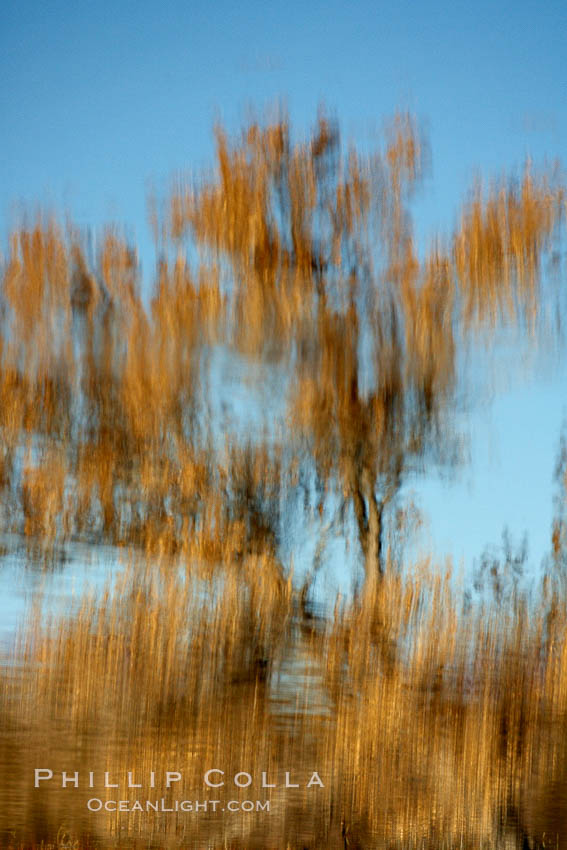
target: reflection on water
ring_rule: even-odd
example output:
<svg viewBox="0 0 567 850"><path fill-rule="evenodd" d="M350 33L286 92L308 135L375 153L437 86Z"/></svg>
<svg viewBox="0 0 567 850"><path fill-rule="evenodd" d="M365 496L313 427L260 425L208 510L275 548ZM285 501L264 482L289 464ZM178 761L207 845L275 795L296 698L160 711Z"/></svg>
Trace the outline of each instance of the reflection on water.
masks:
<svg viewBox="0 0 567 850"><path fill-rule="evenodd" d="M5 596L0 679L0 846L17 848L250 848L520 847L528 840L564 844L562 805L567 775L567 617L561 567L567 551L567 450L559 452L550 575L540 595L529 606L514 576L521 564L508 547L501 576L497 558L485 558L496 605L464 605L449 577L404 555L419 518L407 497L412 477L440 464L451 471L465 461L454 410L468 394L463 360L507 323L552 337L539 278L565 210L559 175L526 169L519 180L502 180L474 192L464 204L453 231L419 256L412 232L411 203L428 157L428 145L411 114L395 115L374 154L343 149L337 122L320 112L309 140L297 142L285 116L266 127L253 123L232 140L219 128L216 134L216 168L190 184L177 182L155 228L160 254L150 304L142 299L136 250L109 229L92 255L73 228L43 222L19 228L12 236L0 279L0 524ZM323 614L310 608L331 554L347 563L357 594ZM303 550L302 577L291 576L296 549ZM226 783L205 784L210 771Z"/></svg>
<svg viewBox="0 0 567 850"><path fill-rule="evenodd" d="M422 570L415 579L385 578L373 602L348 606L327 620L299 608L291 588L284 592L262 571L244 582L228 572L213 586L186 576L166 562L150 567L143 561L131 559L104 590L75 599L59 597L51 619L32 606L14 658L2 667L0 749L2 846L65 845L64 834L79 847L180 847L298 848L486 846L508 848L553 833L556 847L564 847L567 788L567 708L566 617L560 611L528 612L519 599L509 612L458 613L450 582Z"/></svg>
<svg viewBox="0 0 567 850"><path fill-rule="evenodd" d="M32 606L39 606L46 616L50 614L62 614L85 593L100 591L112 576L117 575L124 566L124 556L120 550L110 546L95 546L73 543L63 544L57 551L50 553L49 560L40 560L30 547L29 542L13 535L4 535L0 543L0 646L5 654L10 652L18 629L24 622Z"/></svg>

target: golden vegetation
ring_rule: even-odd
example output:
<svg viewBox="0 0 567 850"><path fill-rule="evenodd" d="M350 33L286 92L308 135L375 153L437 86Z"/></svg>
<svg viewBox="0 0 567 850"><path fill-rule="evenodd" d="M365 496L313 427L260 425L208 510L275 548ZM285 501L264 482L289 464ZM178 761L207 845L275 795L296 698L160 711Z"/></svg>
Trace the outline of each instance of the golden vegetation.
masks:
<svg viewBox="0 0 567 850"><path fill-rule="evenodd" d="M3 834L13 829L27 845L54 837L62 824L90 846L223 847L328 847L365 847L521 847L522 835L558 835L554 846L565 846L565 810L555 804L567 796L567 756L565 730L567 704L567 620L556 595L546 597L535 615L519 596L511 609L464 613L450 586L450 578L418 565L409 581L386 574L373 606L353 606L308 631L298 618L291 593L274 593L273 583L260 579L248 588L233 573L220 575L215 590L169 569L160 571L136 560L119 583L99 598L86 598L75 613L46 625L38 612L22 636L19 673L3 677L3 719L0 754L10 779L3 787ZM271 799L271 814L196 816L87 813L89 798L114 799ZM210 792L202 779L211 766L226 771L227 787ZM33 788L33 769L50 766L56 779L46 787ZM236 789L229 780L242 769L255 777L252 788ZM79 788L60 788L61 771L78 772L83 779ZM165 770L182 770L184 780L171 791L164 787ZM303 787L315 769L325 787ZM105 770L122 791L101 788ZM128 770L143 789L126 790ZM287 770L300 789L282 788ZM260 788L263 770L277 789ZM95 772L95 791L87 787L89 770ZM156 774L156 789L148 788L151 770ZM299 692L289 676L305 683Z"/></svg>
<svg viewBox="0 0 567 850"><path fill-rule="evenodd" d="M142 296L136 252L115 232L107 232L92 263L79 234L42 220L15 233L2 271L0 306L0 519L2 532L25 536L31 555L53 563L72 542L105 543L128 551L129 569L99 598L85 598L75 611L46 621L39 606L26 624L12 664L1 671L0 763L7 768L0 827L5 846L39 846L67 830L86 846L291 848L511 846L546 835L565 847L567 824L552 802L567 795L567 677L565 595L564 451L558 466L557 516L551 542L554 569L538 598L528 602L514 588L506 606L464 609L449 576L423 566L400 569L402 486L409 473L452 458L451 406L461 382L457 359L471 329L481 324L493 332L509 320L537 326L541 267L559 223L565 193L550 177L527 169L521 182L503 181L468 202L448 248L438 239L424 258L418 257L412 233L411 198L426 163L427 146L410 115L398 115L386 130L384 149L368 157L342 148L337 124L322 113L309 140L295 143L286 118L264 128L255 123L234 141L217 129L217 169L202 182L175 188L162 231L168 238L149 299ZM188 772L183 794L204 795L202 776L210 767L278 776L271 814L164 817L87 813L90 789L34 789L30 776L48 760L54 771ZM356 556L364 572L363 591L327 619L310 611L311 584L325 550L325 520L357 540ZM255 426L250 430L218 412L231 393L213 376L216 359L230 360L262 396L249 395ZM315 560L298 590L283 540L293 534L291 505L300 501L319 538ZM282 789L282 775L318 771L325 788ZM235 798L250 799L250 790L233 788Z"/></svg>
<svg viewBox="0 0 567 850"><path fill-rule="evenodd" d="M465 321L476 319L496 321L501 315L513 317L518 309L523 309L532 319L537 310L537 287L542 254L548 245L557 221L557 206L562 200L564 193L552 187L545 176L534 177L528 165L519 186L502 181L491 186L487 196L483 198L481 187L477 187L474 196L464 210L460 227L454 238L454 253L457 272L462 282L465 297L464 312Z"/></svg>

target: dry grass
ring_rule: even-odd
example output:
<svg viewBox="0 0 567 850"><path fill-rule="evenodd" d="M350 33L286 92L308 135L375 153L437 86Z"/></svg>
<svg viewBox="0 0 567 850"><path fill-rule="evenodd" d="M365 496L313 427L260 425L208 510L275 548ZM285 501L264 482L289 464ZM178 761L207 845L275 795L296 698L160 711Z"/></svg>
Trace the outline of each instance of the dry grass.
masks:
<svg viewBox="0 0 567 850"><path fill-rule="evenodd" d="M520 846L523 833L536 836L555 831L561 848L567 839L565 811L560 804L567 796L567 617L555 596L534 609L518 598L508 610L460 613L449 579L417 566L412 580L385 577L372 607L356 605L312 626L300 617L290 593L275 592L271 582L237 580L231 572L218 575L214 587L171 569L150 569L135 561L116 585L97 599L86 599L75 613L46 623L38 611L23 633L18 665L2 672L1 762L5 767L1 828L30 843L53 840L60 828L98 847L345 847L390 847ZM271 799L271 812L243 815L87 814L88 798L117 799ZM97 790L32 786L35 767L51 767L60 785L60 771L95 771ZM225 770L228 778L244 769L256 779L251 789L208 790L203 784L203 774L213 766ZM125 786L128 771L147 786L150 770L156 771L157 790L106 791L100 787L104 770ZM261 790L259 780L265 770L270 780L283 784L286 769L303 785L316 769L326 787ZM183 770L184 781L167 793L162 786L166 770Z"/></svg>

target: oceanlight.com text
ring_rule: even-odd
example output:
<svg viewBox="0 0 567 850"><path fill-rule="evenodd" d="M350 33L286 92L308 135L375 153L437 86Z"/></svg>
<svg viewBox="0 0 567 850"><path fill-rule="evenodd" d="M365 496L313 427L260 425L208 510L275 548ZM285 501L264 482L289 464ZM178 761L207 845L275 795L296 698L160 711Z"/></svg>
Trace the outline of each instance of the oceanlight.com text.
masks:
<svg viewBox="0 0 567 850"><path fill-rule="evenodd" d="M246 813L270 811L270 800L245 800L241 801L235 800L224 801L216 800L181 800L167 801L163 798L156 800L108 800L104 801L98 798L92 798L87 801L87 808L92 812L154 812L165 813L184 812L193 814L212 812L242 812Z"/></svg>

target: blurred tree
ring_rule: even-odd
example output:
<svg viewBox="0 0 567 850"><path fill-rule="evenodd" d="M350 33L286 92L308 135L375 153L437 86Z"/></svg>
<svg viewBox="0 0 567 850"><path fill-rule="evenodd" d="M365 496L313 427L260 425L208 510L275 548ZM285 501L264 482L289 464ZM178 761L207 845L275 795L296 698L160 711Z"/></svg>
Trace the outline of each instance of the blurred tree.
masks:
<svg viewBox="0 0 567 850"><path fill-rule="evenodd" d="M232 343L251 357L277 359L288 376L289 437L315 467L321 494L333 483L353 509L365 571L365 593L372 597L386 564L385 511L394 502L409 468L422 468L427 457L450 457L447 423L456 382L457 343L473 324L521 316L533 318L537 311L537 283L541 254L551 237L562 193L526 170L521 186L503 182L493 186L485 199L479 188L464 210L461 223L448 250L436 244L422 263L416 257L409 204L427 161L427 147L410 115L397 115L387 129L384 150L365 157L353 149L343 154L337 124L321 114L309 142L294 145L286 119L263 129L254 123L232 145L223 131L217 129L217 170L212 179L192 187L181 187L172 198L169 227L174 240L189 232L193 241L231 268Z"/></svg>
<svg viewBox="0 0 567 850"><path fill-rule="evenodd" d="M427 162L427 146L410 115L397 115L386 130L383 149L367 156L342 147L337 123L321 113L309 141L294 143L287 118L264 127L254 123L232 142L221 128L216 131L217 157L215 173L200 182L176 187L166 219L155 228L177 248L173 262L164 248L149 311L141 297L136 253L113 231L102 240L96 264L88 263L80 237L49 222L15 232L2 275L0 355L0 485L3 490L3 524L45 544L83 536L185 555L201 563L237 562L246 577L259 561L281 589L287 580L280 553L281 506L284 483L315 474L317 487L305 489L307 506L322 513L337 504L343 530L356 527L365 574L364 595L372 600L388 563L386 522L407 474L438 458L452 459L450 417L458 380L457 357L470 329L516 318L534 324L539 304L538 284L541 261L559 217L563 194L551 179L525 171L521 182L499 181L484 192L479 186L465 207L452 241L436 242L422 261L417 256L409 208ZM286 408L285 427L244 437L234 427L223 443L211 398L220 391L211 378L211 352L222 349L242 356L256 382L265 374L251 366L277 367ZM192 270L191 257L200 258L198 270Z"/></svg>

